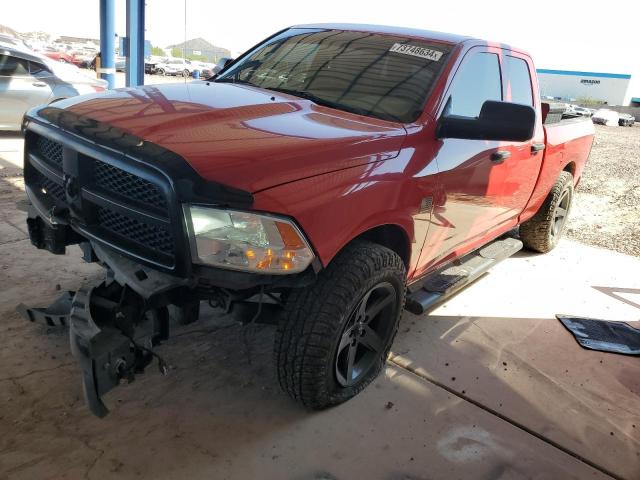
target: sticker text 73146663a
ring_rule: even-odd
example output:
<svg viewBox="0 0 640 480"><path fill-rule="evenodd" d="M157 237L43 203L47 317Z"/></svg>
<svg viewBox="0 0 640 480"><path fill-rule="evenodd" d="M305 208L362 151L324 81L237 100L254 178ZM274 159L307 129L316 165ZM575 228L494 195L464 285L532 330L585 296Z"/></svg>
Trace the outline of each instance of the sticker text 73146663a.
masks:
<svg viewBox="0 0 640 480"><path fill-rule="evenodd" d="M415 45L396 43L388 50L392 52L415 56L427 59L434 61L438 61L441 57L443 53L439 51Z"/></svg>

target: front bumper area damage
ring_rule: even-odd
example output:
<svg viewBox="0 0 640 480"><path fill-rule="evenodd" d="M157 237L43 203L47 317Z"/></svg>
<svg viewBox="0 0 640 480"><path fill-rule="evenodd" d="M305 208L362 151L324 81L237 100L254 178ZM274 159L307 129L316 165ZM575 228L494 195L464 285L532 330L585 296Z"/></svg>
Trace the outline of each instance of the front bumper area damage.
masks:
<svg viewBox="0 0 640 480"><path fill-rule="evenodd" d="M124 381L130 382L156 358L161 373L167 374L167 364L153 349L169 337L169 305L188 302L189 289L188 281L144 267L114 252L92 244L96 257L106 268L105 278L98 282L85 284L76 292L66 292L47 309L29 308L21 304L17 310L29 321L41 321L48 325L69 325L71 351L81 367L84 394L88 407L97 417L104 417L109 412L101 397Z"/></svg>
<svg viewBox="0 0 640 480"><path fill-rule="evenodd" d="M26 319L47 324L69 326L71 349L81 366L86 400L92 412L101 418L109 412L101 397L125 380L130 382L156 358L162 372L166 372L166 365L153 349L169 337L169 310L180 325L198 320L201 300L229 314L237 304L240 322L253 321L271 308L276 312L281 306L281 297L289 289L311 285L321 267L317 259L302 272L286 275L275 275L218 268L193 262L183 206L189 204L239 210L251 209L254 200L251 193L203 179L182 156L111 126L50 105L32 110L25 117L25 151L24 160L25 188L29 202L27 225L31 242L36 247L58 255L65 254L67 246L78 245L86 262L99 262L107 272L102 280L83 285L75 292L67 292L48 308L31 308L21 305L18 309ZM249 300L259 294L258 306Z"/></svg>

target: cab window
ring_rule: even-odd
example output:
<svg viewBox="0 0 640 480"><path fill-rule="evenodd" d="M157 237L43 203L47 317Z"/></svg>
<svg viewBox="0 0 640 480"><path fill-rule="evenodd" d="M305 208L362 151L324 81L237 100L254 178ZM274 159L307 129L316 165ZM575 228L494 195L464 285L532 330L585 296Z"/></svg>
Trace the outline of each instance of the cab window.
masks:
<svg viewBox="0 0 640 480"><path fill-rule="evenodd" d="M486 100L502 101L502 88L499 61L497 54L481 52L464 59L454 78L444 112L444 116L458 116L474 118L478 117L483 104Z"/></svg>
<svg viewBox="0 0 640 480"><path fill-rule="evenodd" d="M524 59L506 55L504 59L505 68L508 76L511 94L511 102L533 106L533 98L529 68L527 63Z"/></svg>

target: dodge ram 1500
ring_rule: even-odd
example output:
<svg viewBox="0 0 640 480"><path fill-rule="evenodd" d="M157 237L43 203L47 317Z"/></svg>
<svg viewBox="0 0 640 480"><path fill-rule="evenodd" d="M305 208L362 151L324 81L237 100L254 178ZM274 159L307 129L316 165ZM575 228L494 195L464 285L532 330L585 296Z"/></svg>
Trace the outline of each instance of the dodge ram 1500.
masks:
<svg viewBox="0 0 640 480"><path fill-rule="evenodd" d="M255 319L267 304L278 322L273 359L283 391L312 409L340 404L365 388L380 371L389 352L403 308L422 314L523 246L541 253L552 249L563 234L575 187L579 181L592 144L594 128L588 119L547 122L532 58L520 49L467 37L419 30L365 25L322 24L297 26L280 31L226 65L215 78L184 84L150 85L69 99L31 110L24 119L25 143L24 174L30 208L28 227L33 245L62 255L68 245L79 244L86 261L101 263L107 273L101 284L85 285L47 310L27 309L28 317L70 323L71 348L82 368L86 398L94 414L107 414L101 395L145 368L158 353L155 346L169 337L169 318L175 316L183 323L197 319L201 300L227 309L253 301Z"/></svg>

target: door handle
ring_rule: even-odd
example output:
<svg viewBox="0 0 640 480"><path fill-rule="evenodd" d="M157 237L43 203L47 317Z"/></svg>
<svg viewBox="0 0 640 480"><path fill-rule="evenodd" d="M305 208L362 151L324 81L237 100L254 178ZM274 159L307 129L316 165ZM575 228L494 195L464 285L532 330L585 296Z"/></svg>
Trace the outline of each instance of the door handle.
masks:
<svg viewBox="0 0 640 480"><path fill-rule="evenodd" d="M540 151L544 150L545 146L545 144L543 143L533 143L531 146L531 150L532 154L536 154Z"/></svg>
<svg viewBox="0 0 640 480"><path fill-rule="evenodd" d="M500 164L502 163L511 156L511 151L500 150L491 154L491 161L496 164Z"/></svg>
<svg viewBox="0 0 640 480"><path fill-rule="evenodd" d="M40 82L33 82L32 85L36 87L46 87L47 85L46 83Z"/></svg>

